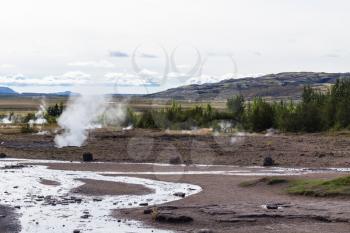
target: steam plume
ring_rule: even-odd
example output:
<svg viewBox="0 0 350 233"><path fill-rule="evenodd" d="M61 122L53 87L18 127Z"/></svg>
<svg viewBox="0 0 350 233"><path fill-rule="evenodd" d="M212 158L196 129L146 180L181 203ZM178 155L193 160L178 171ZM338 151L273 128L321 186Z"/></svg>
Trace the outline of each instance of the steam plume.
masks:
<svg viewBox="0 0 350 233"><path fill-rule="evenodd" d="M63 131L63 133L55 137L55 145L60 148L68 146L82 146L88 137L89 130L103 127L103 126L111 124L118 124L125 118L125 112L121 105L114 107L109 103L110 99L106 96L102 96L82 95L83 96L75 97L69 102L67 107L58 120L58 124Z"/></svg>

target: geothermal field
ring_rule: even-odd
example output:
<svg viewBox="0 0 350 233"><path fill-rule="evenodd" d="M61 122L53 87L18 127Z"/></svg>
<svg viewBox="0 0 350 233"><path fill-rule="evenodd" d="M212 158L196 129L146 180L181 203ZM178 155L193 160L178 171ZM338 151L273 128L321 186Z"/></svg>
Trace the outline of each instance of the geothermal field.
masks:
<svg viewBox="0 0 350 233"><path fill-rule="evenodd" d="M127 108L125 102L114 102L107 98L78 97L67 102L65 109L55 124L49 124L45 116L47 109L47 100L40 101L34 119L28 122L29 132L23 131L23 124L19 124L14 117L4 116L0 130L0 233L17 232L29 233L40 232L107 232L191 232L196 233L223 232L350 232L350 205L348 201L348 176L350 172L348 154L350 139L347 132L302 134L282 133L272 129L259 133L230 130L230 125L224 124L222 130L203 128L185 130L141 129L131 125L121 126Z"/></svg>
<svg viewBox="0 0 350 233"><path fill-rule="evenodd" d="M199 1L177 0L0 0L0 233L350 233L350 1L342 0L203 0Z"/></svg>

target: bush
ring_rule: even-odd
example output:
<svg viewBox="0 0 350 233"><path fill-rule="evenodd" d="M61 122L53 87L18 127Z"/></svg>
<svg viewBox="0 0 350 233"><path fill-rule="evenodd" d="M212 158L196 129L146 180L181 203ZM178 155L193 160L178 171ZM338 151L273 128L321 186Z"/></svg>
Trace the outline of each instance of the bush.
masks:
<svg viewBox="0 0 350 233"><path fill-rule="evenodd" d="M246 121L245 124L246 128L251 130L254 131L259 132L263 131L272 127L274 122L274 111L271 104L268 103L261 98L255 98L252 104L248 106L245 116Z"/></svg>
<svg viewBox="0 0 350 233"><path fill-rule="evenodd" d="M226 101L226 111L218 111L209 104L205 106L197 105L189 109L183 109L180 104L174 101L170 107L158 110L149 110L138 116L132 113L128 114L128 120L138 127L145 128L184 129L191 129L197 127L210 127L219 128L219 122L223 120L230 122L235 127L239 127L243 126L244 129L257 132L263 131L273 127L281 131L300 132L315 132L333 129L345 129L350 128L350 80L338 80L326 93L312 89L309 85L305 87L302 96L302 100L297 103L291 101L288 103L282 101L278 102L268 102L259 97L250 102L245 105L243 96L234 96Z"/></svg>
<svg viewBox="0 0 350 233"><path fill-rule="evenodd" d="M241 121L245 109L244 102L244 97L241 95L237 96L235 96L231 98L228 99L226 104L227 108L228 111L233 114L233 117L236 118L237 121Z"/></svg>

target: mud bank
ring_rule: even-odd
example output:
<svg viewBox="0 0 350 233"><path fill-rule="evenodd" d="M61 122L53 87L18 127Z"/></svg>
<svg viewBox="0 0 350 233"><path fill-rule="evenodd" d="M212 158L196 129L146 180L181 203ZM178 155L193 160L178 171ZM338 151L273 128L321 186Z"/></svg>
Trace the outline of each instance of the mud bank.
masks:
<svg viewBox="0 0 350 233"><path fill-rule="evenodd" d="M296 196L291 196L281 191L283 186L278 185L273 187L269 186L260 185L250 188L243 188L238 185L244 181L257 179L258 177L236 176L184 175L177 182L187 182L199 185L203 188L202 192L196 195L182 200L169 203L155 207L157 214L163 214L177 216L186 216L192 218L192 222L177 224L166 222L154 221L153 214L145 214L144 211L148 208L128 209L114 213L115 217L128 217L142 221L156 228L172 230L180 232L215 232L226 233L237 232L241 233L248 232L252 233L271 232L295 233L320 232L325 233L330 232L345 233L350 231L350 205L348 199L338 198L311 198ZM308 177L327 178L337 176L337 174L324 174L315 174L298 176L298 178ZM136 175L140 177L161 180L168 180L172 178L168 176L152 175ZM271 209L266 208L266 204L272 206Z"/></svg>

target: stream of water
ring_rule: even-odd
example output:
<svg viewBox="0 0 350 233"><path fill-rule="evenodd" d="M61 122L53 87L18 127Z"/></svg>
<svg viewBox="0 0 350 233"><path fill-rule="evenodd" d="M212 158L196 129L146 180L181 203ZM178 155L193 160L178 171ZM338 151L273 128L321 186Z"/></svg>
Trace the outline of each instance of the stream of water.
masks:
<svg viewBox="0 0 350 233"><path fill-rule="evenodd" d="M101 175L96 172L70 171L50 170L46 166L38 165L32 165L17 169L10 169L10 166L18 164L18 161L4 160L0 160L0 205L9 205L16 208L18 212L23 233L39 233L48 232L52 233L73 232L76 228L83 232L106 233L125 232L146 233L150 232L159 233L168 232L170 231L157 230L149 228L135 221L119 221L111 216L111 210L121 208L133 208L138 207L140 203L147 203L150 205L160 204L180 199L172 194L179 192L184 192L188 196L200 192L201 188L195 185L176 183L164 182L147 179L120 176L114 177ZM77 179L89 179L142 185L155 191L152 193L144 195L104 196L100 198L76 194L69 192L73 189L84 184ZM50 186L40 183L41 179L51 180L61 183L57 186ZM34 161L26 160L22 160L21 163L29 163Z"/></svg>

